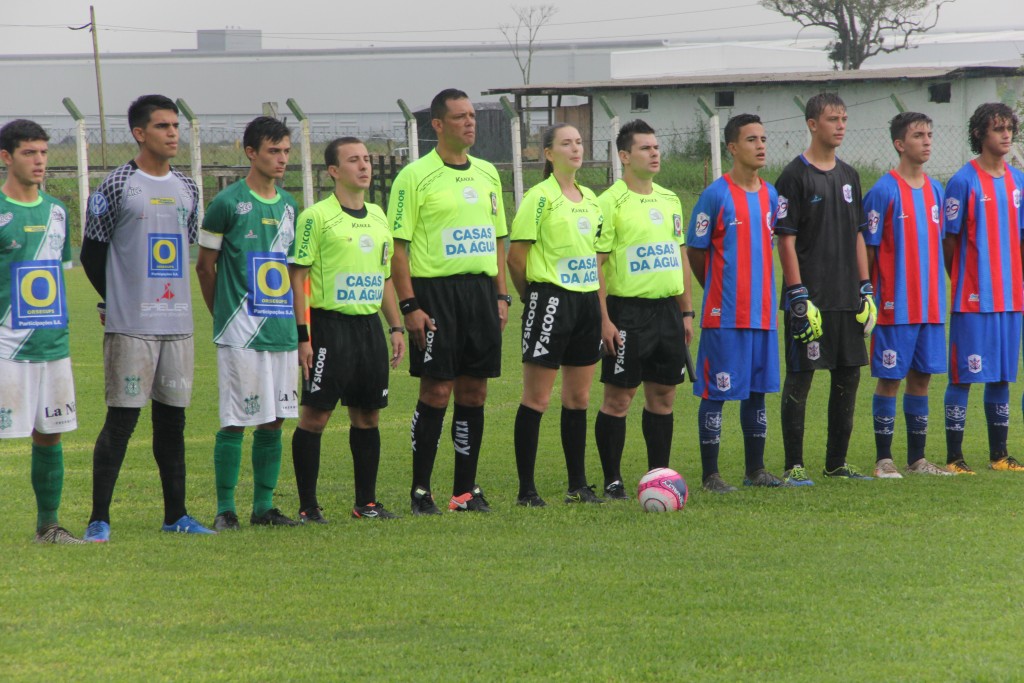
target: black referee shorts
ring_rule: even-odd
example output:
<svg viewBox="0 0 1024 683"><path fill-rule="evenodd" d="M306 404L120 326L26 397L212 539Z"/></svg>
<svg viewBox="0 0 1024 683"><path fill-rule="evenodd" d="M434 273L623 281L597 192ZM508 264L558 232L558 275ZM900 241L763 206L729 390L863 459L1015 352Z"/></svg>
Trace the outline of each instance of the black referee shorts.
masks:
<svg viewBox="0 0 1024 683"><path fill-rule="evenodd" d="M375 314L363 315L347 315L336 312L312 308L310 312L310 336L314 357L309 381L303 381L301 405L327 411L334 410L339 401L345 406L369 410L385 408L388 404L389 360L387 344L379 316Z"/></svg>
<svg viewBox="0 0 1024 683"><path fill-rule="evenodd" d="M830 370L840 367L855 367L867 365L869 360L865 344L863 325L856 320L856 311L824 311L821 313L823 334L819 339L808 343L797 342L792 336L791 315L787 312L785 316L784 333L787 371L797 371Z"/></svg>
<svg viewBox="0 0 1024 683"><path fill-rule="evenodd" d="M607 296L606 303L610 319L620 331L619 347L616 357L604 356L602 363L601 382L627 388L636 388L644 381L665 385L676 385L684 381L685 372L685 332L682 315L677 300L671 297L659 299L629 298Z"/></svg>
<svg viewBox="0 0 1024 683"><path fill-rule="evenodd" d="M547 283L529 283L526 292L526 301L522 318L522 360L551 368L563 366L587 366L596 364L600 357L601 327L600 305L597 292L575 292Z"/></svg>

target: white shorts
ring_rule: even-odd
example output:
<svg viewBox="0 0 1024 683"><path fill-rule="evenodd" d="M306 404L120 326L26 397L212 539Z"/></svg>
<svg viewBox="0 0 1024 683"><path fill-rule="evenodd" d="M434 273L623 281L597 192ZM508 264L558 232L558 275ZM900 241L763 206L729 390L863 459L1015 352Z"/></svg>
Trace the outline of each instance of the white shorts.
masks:
<svg viewBox="0 0 1024 683"><path fill-rule="evenodd" d="M165 340L144 339L116 333L106 333L104 339L105 396L107 407L142 408L151 399L175 407L186 407L190 404L194 370L193 337Z"/></svg>
<svg viewBox="0 0 1024 683"><path fill-rule="evenodd" d="M22 362L0 359L0 438L30 437L34 430L44 434L51 434L68 432L77 429L77 419L73 378L70 358L38 362Z"/></svg>
<svg viewBox="0 0 1024 683"><path fill-rule="evenodd" d="M218 346L217 351L219 398L219 413L221 427L233 426L238 427L263 425L279 418L296 418L298 414L298 371L297 350L276 352Z"/></svg>

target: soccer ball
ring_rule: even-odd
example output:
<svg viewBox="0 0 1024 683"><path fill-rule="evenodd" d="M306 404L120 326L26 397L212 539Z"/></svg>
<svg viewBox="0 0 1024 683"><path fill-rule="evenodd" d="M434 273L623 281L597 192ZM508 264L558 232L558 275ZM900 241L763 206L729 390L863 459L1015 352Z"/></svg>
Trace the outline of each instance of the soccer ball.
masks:
<svg viewBox="0 0 1024 683"><path fill-rule="evenodd" d="M637 497L645 511L652 512L660 512L681 510L685 505L688 498L688 489L685 481L681 475L669 468L657 468L647 473L639 482Z"/></svg>

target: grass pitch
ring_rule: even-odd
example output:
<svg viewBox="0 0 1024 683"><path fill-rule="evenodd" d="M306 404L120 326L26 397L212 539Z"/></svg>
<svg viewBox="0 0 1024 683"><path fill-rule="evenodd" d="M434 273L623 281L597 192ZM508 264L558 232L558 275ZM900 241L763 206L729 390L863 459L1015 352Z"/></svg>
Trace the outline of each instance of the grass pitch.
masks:
<svg viewBox="0 0 1024 683"><path fill-rule="evenodd" d="M517 509L512 427L520 393L518 303L505 335L505 375L491 384L479 481L496 511L488 516L456 515L382 523L350 520L352 478L344 411L337 412L324 440L320 498L332 523L318 528L251 529L210 538L160 534L162 511L158 472L150 454L149 412L144 410L119 480L112 509L112 542L102 547L39 547L31 542L35 519L27 440L0 440L0 471L6 516L0 528L0 679L8 681L71 680L554 680L1001 681L1022 679L1018 651L1024 589L1018 566L1024 533L1019 507L1024 476L984 471L986 443L980 392L973 392L965 449L978 476L859 482L817 480L816 487L710 496L693 490L685 512L645 515L634 500L592 508L561 505L565 474L559 441L557 399L542 426L537 478L548 509ZM80 268L68 273L80 429L65 437L66 478L61 522L80 535L90 514L91 450L103 419L101 333L93 308L97 299ZM187 427L189 510L208 524L215 512L212 452L217 419L214 353L208 316L196 289L196 384ZM381 414L383 452L378 495L387 506L406 514L410 471L409 421L417 390L404 368L392 374L391 406ZM695 400L684 384L677 399L673 466L699 488ZM813 475L822 467L828 377L817 377L808 413L807 460ZM874 384L864 371L850 461L865 471L874 463L869 403ZM738 485L743 467L737 405L726 407L721 463L724 478ZM632 489L646 468L637 404L629 420L624 472ZM941 463L944 455L941 400L945 379L933 382L928 457ZM295 421L289 421L277 504L290 516L298 507L288 445ZM768 464L777 473L783 464L777 395L769 397ZM433 476L439 504L451 490L452 446L445 433ZM237 502L244 525L252 498L248 433ZM1021 424L1015 390L1010 450L1020 452ZM592 436L587 459L592 482L601 483ZM904 453L903 417L898 418L895 453ZM600 384L593 391L591 421L600 403Z"/></svg>

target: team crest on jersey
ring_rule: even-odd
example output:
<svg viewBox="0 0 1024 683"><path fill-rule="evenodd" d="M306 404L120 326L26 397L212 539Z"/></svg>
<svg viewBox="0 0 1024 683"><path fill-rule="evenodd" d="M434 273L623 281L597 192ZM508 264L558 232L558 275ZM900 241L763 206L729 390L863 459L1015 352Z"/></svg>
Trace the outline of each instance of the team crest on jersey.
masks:
<svg viewBox="0 0 1024 683"><path fill-rule="evenodd" d="M463 188L462 192L463 196L467 203L471 204L475 204L478 200L479 196L477 192L473 187L468 186Z"/></svg>
<svg viewBox="0 0 1024 683"><path fill-rule="evenodd" d="M124 393L128 396L133 397L139 395L141 389L140 384L140 377L136 375L132 375L124 378Z"/></svg>
<svg viewBox="0 0 1024 683"><path fill-rule="evenodd" d="M498 198L496 192L490 192L491 207L492 215L497 215L498 211Z"/></svg>
<svg viewBox="0 0 1024 683"><path fill-rule="evenodd" d="M947 221L953 221L958 218L960 209L960 201L952 197L946 198L944 209L945 217Z"/></svg>
<svg viewBox="0 0 1024 683"><path fill-rule="evenodd" d="M777 213L776 215L777 219L781 219L787 217L788 213L788 199L782 195L778 195L778 202Z"/></svg>
<svg viewBox="0 0 1024 683"><path fill-rule="evenodd" d="M701 237L705 236L708 231L710 223L710 216L707 214L702 212L697 215L695 221L695 232L696 236Z"/></svg>
<svg viewBox="0 0 1024 683"><path fill-rule="evenodd" d="M981 355L973 354L967 357L968 369L971 373L981 373L983 364Z"/></svg>
<svg viewBox="0 0 1024 683"><path fill-rule="evenodd" d="M244 398L244 413L249 416L257 415L261 408L259 395L251 394L248 397Z"/></svg>
<svg viewBox="0 0 1024 683"><path fill-rule="evenodd" d="M719 391L729 391L731 388L731 375L726 372L716 373L716 385Z"/></svg>
<svg viewBox="0 0 1024 683"><path fill-rule="evenodd" d="M931 222L938 224L939 222L939 208L937 204L931 206Z"/></svg>
<svg viewBox="0 0 1024 683"><path fill-rule="evenodd" d="M895 367L897 363L897 353L895 350L887 349L882 351L882 363L884 367L890 369Z"/></svg>
<svg viewBox="0 0 1024 683"><path fill-rule="evenodd" d="M64 224L66 217L64 211L58 206L52 206L50 219L52 223L59 223Z"/></svg>
<svg viewBox="0 0 1024 683"><path fill-rule="evenodd" d="M4 431L13 427L13 409L0 407L0 431Z"/></svg>
<svg viewBox="0 0 1024 683"><path fill-rule="evenodd" d="M868 214L868 229L871 234L875 234L878 229L880 221L880 213L875 210L871 210Z"/></svg>
<svg viewBox="0 0 1024 683"><path fill-rule="evenodd" d="M579 218L577 223L577 227L580 233L584 235L588 235L591 229L591 224L589 218L584 216Z"/></svg>
<svg viewBox="0 0 1024 683"><path fill-rule="evenodd" d="M88 209L91 214L98 217L106 214L109 209L109 204L104 194L96 192L91 194L88 201Z"/></svg>
<svg viewBox="0 0 1024 683"><path fill-rule="evenodd" d="M245 215L249 213L253 210L253 203L250 201L243 202L238 202L236 206L235 213L237 215Z"/></svg>
<svg viewBox="0 0 1024 683"><path fill-rule="evenodd" d="M359 248L365 253L369 253L373 250L374 246L374 240L370 235L364 234L359 236Z"/></svg>
<svg viewBox="0 0 1024 683"><path fill-rule="evenodd" d="M679 237L683 235L682 222L682 218L680 214L673 214L673 223L674 233L675 237Z"/></svg>
<svg viewBox="0 0 1024 683"><path fill-rule="evenodd" d="M12 212L7 212L0 215L0 227L5 226L13 220L14 216Z"/></svg>
<svg viewBox="0 0 1024 683"><path fill-rule="evenodd" d="M843 193L844 200L848 203L852 203L853 201L852 186L849 184L844 184L842 189Z"/></svg>
<svg viewBox="0 0 1024 683"><path fill-rule="evenodd" d="M649 209L649 217L652 224L657 225L661 225L664 220L663 214L656 208Z"/></svg>
<svg viewBox="0 0 1024 683"><path fill-rule="evenodd" d="M1012 194L1014 207L1019 209L1021 205L1021 191L1019 188L1015 188Z"/></svg>
<svg viewBox="0 0 1024 683"><path fill-rule="evenodd" d="M818 341L813 341L807 344L807 358L812 361L820 359L820 345Z"/></svg>
<svg viewBox="0 0 1024 683"><path fill-rule="evenodd" d="M65 240L65 233L61 230L52 230L47 237L48 243L51 250L58 252L62 250Z"/></svg>

